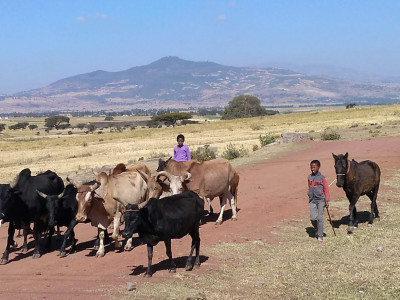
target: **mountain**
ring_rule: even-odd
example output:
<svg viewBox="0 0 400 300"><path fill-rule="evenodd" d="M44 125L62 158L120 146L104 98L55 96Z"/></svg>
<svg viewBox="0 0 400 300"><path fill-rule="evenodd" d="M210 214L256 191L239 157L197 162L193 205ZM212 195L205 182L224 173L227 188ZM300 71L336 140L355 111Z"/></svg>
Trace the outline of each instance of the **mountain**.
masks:
<svg viewBox="0 0 400 300"><path fill-rule="evenodd" d="M292 70L276 68L238 67L226 66L211 62L194 62L171 56L162 58L148 65L140 66L117 72L98 71L82 74L59 80L45 87L7 96L0 97L0 111L5 113L16 112L79 111L97 111L101 110L112 111L138 109L173 108L225 107L234 96L241 94L251 94L259 98L264 106L332 105L352 102L363 104L399 102L400 88L400 83L376 82L370 83L341 80L323 76L307 75Z"/></svg>

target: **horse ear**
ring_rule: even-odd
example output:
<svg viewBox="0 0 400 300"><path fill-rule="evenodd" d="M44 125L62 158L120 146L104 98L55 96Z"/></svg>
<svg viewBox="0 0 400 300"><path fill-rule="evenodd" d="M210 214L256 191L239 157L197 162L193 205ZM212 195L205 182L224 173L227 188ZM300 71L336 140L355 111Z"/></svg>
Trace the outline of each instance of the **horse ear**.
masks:
<svg viewBox="0 0 400 300"><path fill-rule="evenodd" d="M348 160L348 152L346 152L346 154L344 156L345 159Z"/></svg>

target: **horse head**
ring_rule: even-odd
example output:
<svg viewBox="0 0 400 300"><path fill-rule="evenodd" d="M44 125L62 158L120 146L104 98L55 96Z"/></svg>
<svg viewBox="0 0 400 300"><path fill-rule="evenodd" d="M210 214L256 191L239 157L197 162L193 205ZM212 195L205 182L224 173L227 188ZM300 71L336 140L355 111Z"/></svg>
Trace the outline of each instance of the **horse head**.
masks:
<svg viewBox="0 0 400 300"><path fill-rule="evenodd" d="M347 175L349 171L350 163L348 159L348 154L347 151L345 155L342 154L336 155L332 153L335 163L334 165L337 178L337 179L336 183L337 187L343 187L346 176Z"/></svg>

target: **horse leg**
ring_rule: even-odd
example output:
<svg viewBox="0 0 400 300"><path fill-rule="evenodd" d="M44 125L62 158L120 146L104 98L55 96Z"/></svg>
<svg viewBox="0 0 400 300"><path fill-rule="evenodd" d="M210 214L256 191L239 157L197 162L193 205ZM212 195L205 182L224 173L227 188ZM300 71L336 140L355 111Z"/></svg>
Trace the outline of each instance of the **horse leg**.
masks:
<svg viewBox="0 0 400 300"><path fill-rule="evenodd" d="M349 218L348 233L352 233L354 230L356 226L355 227L356 210L355 206L355 202L350 202L349 207Z"/></svg>
<svg viewBox="0 0 400 300"><path fill-rule="evenodd" d="M378 220L380 219L379 212L376 201L379 188L379 185L377 185L372 192L368 196L371 200L371 214L369 222L372 226L373 220L373 218L376 218Z"/></svg>

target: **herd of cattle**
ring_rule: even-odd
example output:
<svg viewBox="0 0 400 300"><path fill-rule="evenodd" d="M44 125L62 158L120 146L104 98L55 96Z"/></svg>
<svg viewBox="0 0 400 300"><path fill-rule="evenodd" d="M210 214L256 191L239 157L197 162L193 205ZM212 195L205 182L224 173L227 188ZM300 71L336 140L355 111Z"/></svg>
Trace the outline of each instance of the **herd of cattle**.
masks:
<svg viewBox="0 0 400 300"><path fill-rule="evenodd" d="M27 252L27 235L32 232L35 244L33 258L41 257L40 238L45 235L45 248L50 249L51 239L57 228L57 234L60 235L60 227L66 226L59 255L65 257L68 240L71 244L70 253L75 250L76 242L74 228L77 223L88 222L99 229L95 244L96 256L105 256L105 245L108 241L108 227L113 228L112 237L116 248L123 247L118 238L120 233L119 228L121 224L126 223L122 234L126 239L124 250L132 250L132 234L137 233L142 243L147 244L148 256L148 266L145 276L152 276L151 265L154 246L160 241L164 241L170 263L170 271L176 271L171 250L171 239L180 238L188 234L192 237L191 251L185 269L191 270L194 264L200 265L199 252L200 243L199 228L204 211L204 199L208 202L210 214L212 213L211 200L216 197L220 198L221 210L216 224L221 224L226 202L229 200L232 210L232 219L237 220L237 196L239 176L227 159L219 158L204 162L192 161L179 162L170 158L165 161L160 158L157 174L152 176L148 167L142 163L129 166L119 164L108 172L94 173L95 179L89 182L76 182L67 177L67 184L54 172L49 170L34 176L29 169L23 169L10 184L0 184L0 222L8 222L8 235L6 248L1 259L0 264L8 263L10 250L16 246L14 235L16 229L23 229L24 239L21 251ZM196 250L194 263L192 259L193 251Z"/></svg>

